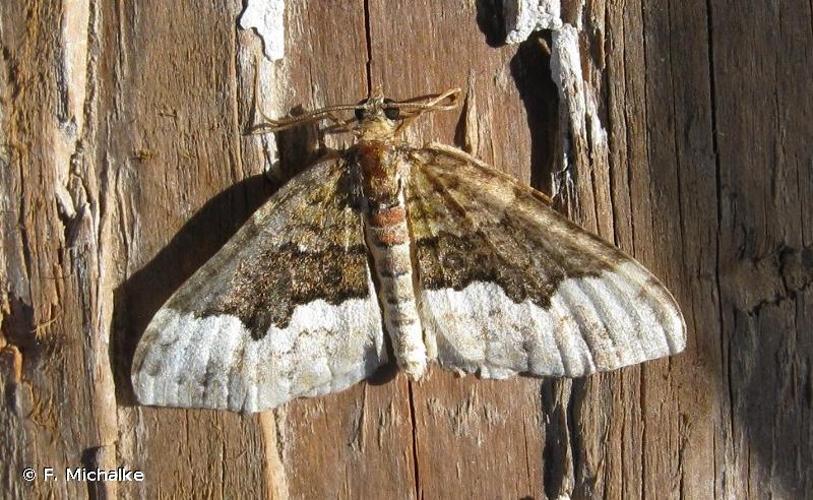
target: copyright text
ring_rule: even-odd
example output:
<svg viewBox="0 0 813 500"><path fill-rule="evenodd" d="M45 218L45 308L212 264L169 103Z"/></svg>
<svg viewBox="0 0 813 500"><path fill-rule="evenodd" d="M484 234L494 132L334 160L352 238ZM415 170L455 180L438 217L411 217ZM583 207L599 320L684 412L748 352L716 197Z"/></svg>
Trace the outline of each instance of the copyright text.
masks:
<svg viewBox="0 0 813 500"><path fill-rule="evenodd" d="M139 470L135 470L120 466L114 469L89 468L85 467L66 468L64 472L56 470L54 467L44 467L39 470L32 467L26 467L22 472L23 479L28 482L32 482L39 478L44 481L58 481L63 480L67 482L100 482L104 481L121 482L142 482L145 478L143 471Z"/></svg>

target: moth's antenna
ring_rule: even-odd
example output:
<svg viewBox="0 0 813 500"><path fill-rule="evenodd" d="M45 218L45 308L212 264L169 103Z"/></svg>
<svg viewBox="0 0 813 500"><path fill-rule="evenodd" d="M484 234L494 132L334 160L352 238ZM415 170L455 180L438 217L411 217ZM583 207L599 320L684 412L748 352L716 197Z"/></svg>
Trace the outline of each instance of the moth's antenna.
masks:
<svg viewBox="0 0 813 500"><path fill-rule="evenodd" d="M260 134L280 131L294 127L326 119L334 123L324 131L328 133L354 132L354 123L338 118L335 113L343 111L354 111L361 108L364 104L347 104L331 106L322 108L296 116L277 119L268 118L259 107L255 105L252 111L252 123L255 111L261 115L263 121L250 126L246 132L250 134ZM388 102L386 106L398 108L401 112L401 122L398 128L402 129L411 124L414 119L424 113L436 111L443 111L456 109L459 105L460 88L454 88L438 95L418 98L412 100ZM255 73L255 103L257 94L258 78L257 73Z"/></svg>
<svg viewBox="0 0 813 500"><path fill-rule="evenodd" d="M280 131L324 119L330 119L336 125L346 127L350 124L336 117L334 113L340 111L355 110L357 105L339 105L326 107L299 115L291 117L287 117L279 119L275 119L268 117L257 103L257 97L259 94L259 82L260 68L259 61L255 62L254 87L254 92L250 122L253 124L247 128L246 133L253 135ZM262 121L256 122L256 113L259 113Z"/></svg>
<svg viewBox="0 0 813 500"><path fill-rule="evenodd" d="M419 101L411 100L392 103L391 105L397 107L403 111L419 114L426 112L437 111L444 111L456 109L459 105L459 97L462 91L460 88L452 88L441 94L434 96L423 102Z"/></svg>
<svg viewBox="0 0 813 500"><path fill-rule="evenodd" d="M251 134L259 134L271 132L276 132L305 124L310 123L324 119L330 119L335 122L344 124L345 122L333 116L333 113L340 111L355 110L357 105L337 105L323 108L296 116L283 118L276 120L263 115L264 122L258 123L251 126L247 131Z"/></svg>
<svg viewBox="0 0 813 500"><path fill-rule="evenodd" d="M436 111L444 111L453 110L459 107L459 97L461 93L461 89L456 87L436 96L432 96L423 101L419 100L411 100L391 103L390 105L398 108L401 112L402 121L398 128L399 132L409 127L416 118L425 113Z"/></svg>

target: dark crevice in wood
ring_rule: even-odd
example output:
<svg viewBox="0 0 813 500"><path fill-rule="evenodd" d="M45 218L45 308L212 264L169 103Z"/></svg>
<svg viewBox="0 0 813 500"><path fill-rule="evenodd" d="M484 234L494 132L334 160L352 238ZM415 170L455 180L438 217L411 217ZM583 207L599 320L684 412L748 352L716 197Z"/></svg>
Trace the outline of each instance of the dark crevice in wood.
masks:
<svg viewBox="0 0 813 500"><path fill-rule="evenodd" d="M572 465L569 453L571 447L568 417L569 407L563 408L561 398L562 385L566 381L546 380L541 385L541 392L542 412L549 422L545 426L545 442L543 450L543 481L546 498L559 498L564 494L570 495L568 485L569 475L572 471Z"/></svg>
<svg viewBox="0 0 813 500"><path fill-rule="evenodd" d="M529 451L528 440L528 436L526 423L523 422L522 430L523 432L523 439L525 462L525 472L527 483L530 490L535 481L532 472L531 463L531 459Z"/></svg>
<svg viewBox="0 0 813 500"><path fill-rule="evenodd" d="M593 488L595 477L585 477L584 474L587 470L587 464L583 463L583 455L585 448L585 443L579 426L581 407L587 395L585 378L577 378L572 381L570 397L567 402L567 420L566 430L569 436L568 442L571 452L571 469L573 477L573 489L572 496L588 498L594 496Z"/></svg>
<svg viewBox="0 0 813 500"><path fill-rule="evenodd" d="M503 0L476 0L476 19L479 29L485 36L486 43L491 47L496 48L505 44L506 33L505 30L505 20L503 14Z"/></svg>
<svg viewBox="0 0 813 500"><path fill-rule="evenodd" d="M115 444L91 447L81 451L80 456L81 466L88 471L105 470L110 470L110 463L107 462L111 456L115 456ZM105 500L117 498L117 488L116 481L100 481L86 481L87 495L90 500Z"/></svg>
<svg viewBox="0 0 813 500"><path fill-rule="evenodd" d="M641 468L640 469L640 476L642 479L640 482L640 498L648 498L646 489L647 483L645 479L647 476L647 464L646 457L641 456L640 459ZM646 389L644 373L647 369L643 368L641 370L641 375L638 380L639 385L638 389L639 393L639 403L641 409L646 408L647 401L646 396ZM641 445L643 449L646 445L648 435L646 423L644 419L641 423L642 424L641 437Z"/></svg>
<svg viewBox="0 0 813 500"><path fill-rule="evenodd" d="M559 133L559 121L558 116L559 102L558 91L551 77L550 68L550 54L546 54L540 47L540 39L545 39L550 45L550 33L544 35L540 33L531 37L520 45L510 63L511 74L525 107L527 123L531 136L531 174L530 185L546 193L551 193L552 187L551 183L552 175L556 167L555 150L554 144Z"/></svg>
<svg viewBox="0 0 813 500"><path fill-rule="evenodd" d="M585 134L586 132L585 143L586 149L584 158L587 160L586 166L589 170L590 179L589 184L591 189L593 200L592 207L594 219L597 227L588 229L604 237L601 233L599 225L601 220L599 209L599 202L600 198L599 191L599 181L596 175L595 169L597 162L597 158L594 154L594 139L592 135L592 128L589 117L586 120Z"/></svg>
<svg viewBox="0 0 813 500"><path fill-rule="evenodd" d="M225 470L228 464L227 460L221 460L219 464L218 470L220 474L219 480L220 492L220 498L226 498L229 496L224 492L226 491ZM221 443L221 456L226 457L227 456L227 444L224 439ZM268 498L272 498L273 492L272 485L268 484L265 490L268 495ZM265 448L263 448L263 453L267 452Z"/></svg>
<svg viewBox="0 0 813 500"><path fill-rule="evenodd" d="M372 44L371 21L369 0L364 0L364 16L365 38L367 55L366 64L366 80L368 97L372 95L372 62L373 58L372 49Z"/></svg>
<svg viewBox="0 0 813 500"><path fill-rule="evenodd" d="M97 464L96 456L98 451L98 447L93 447L82 450L80 457L80 462L83 467L88 470L94 470L100 467L101 464ZM87 486L87 494L89 499L96 499L100 498L99 492L97 490L98 486L104 484L104 481L87 481L86 488Z"/></svg>
<svg viewBox="0 0 813 500"><path fill-rule="evenodd" d="M17 349L21 356L23 372L26 376L31 374L38 367L44 351L43 346L38 342L36 333L38 329L35 320L35 311L31 304L13 294L7 294L8 313L0 324L0 336L8 345Z"/></svg>
<svg viewBox="0 0 813 500"><path fill-rule="evenodd" d="M413 382L408 380L409 405L412 434L412 455L414 470L414 476L415 498L419 499L423 497L420 481L420 476L418 454L417 421L416 423L415 400Z"/></svg>
<svg viewBox="0 0 813 500"><path fill-rule="evenodd" d="M677 196L676 202L678 211L678 218L681 238L680 245L680 254L684 256L684 239L686 232L686 220L683 213L683 200L681 184L681 143L678 131L677 122L673 128L673 145L675 156L675 169ZM672 23L672 7L671 2L667 2L667 12L669 27L668 35L669 39L669 71L671 80L672 96L672 112L673 120L677 120L679 110L677 104L674 89L676 89L675 80L675 70L672 55L680 52L672 43L673 28ZM681 276L681 282L685 282L685 276ZM680 269L685 269L685 263Z"/></svg>
<svg viewBox="0 0 813 500"><path fill-rule="evenodd" d="M713 153L715 166L716 204L717 212L715 233L719 235L723 223L722 219L723 215L722 168L720 157L718 121L717 89L715 67L714 36L713 28L714 24L712 0L706 0L707 22L707 54L709 82L710 108ZM723 309L723 297L721 269L723 238L717 238L715 261L715 281L717 297L717 314L720 322L719 357L722 367L721 373L726 373L725 383L727 387L729 425L733 437L735 421L733 375L731 363L727 356L731 351L731 345L726 349L727 336L721 333L726 331L726 316ZM736 442L731 443L735 446Z"/></svg>

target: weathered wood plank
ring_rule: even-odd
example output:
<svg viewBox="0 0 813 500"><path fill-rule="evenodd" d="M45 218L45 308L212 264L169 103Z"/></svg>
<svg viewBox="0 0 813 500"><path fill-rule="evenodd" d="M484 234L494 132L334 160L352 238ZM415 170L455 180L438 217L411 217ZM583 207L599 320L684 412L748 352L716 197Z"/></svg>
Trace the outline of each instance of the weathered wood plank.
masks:
<svg viewBox="0 0 813 500"><path fill-rule="evenodd" d="M338 395L294 402L260 417L133 406L128 366L136 340L160 304L213 253L278 186L315 156L315 133L303 129L265 138L243 136L256 104L272 115L364 98L370 85L398 99L462 86L471 92L465 109L420 120L408 137L467 146L484 160L550 193L562 146L556 88L550 76L549 33L516 47L500 46L499 1L287 2L285 60L267 62L256 36L235 27L243 2L81 2L0 3L0 455L0 488L7 497L174 496L304 498L345 497L573 497L801 498L813 491L812 332L813 234L813 99L808 76L813 60L810 2L654 2L646 0L563 1L564 21L580 27L581 70L609 137L605 152L593 136L572 150L573 189L559 194L575 219L636 256L666 282L682 304L690 334L686 355L571 383L521 379L499 382L456 378L435 368L419 385L387 373ZM142 483L24 482L23 466L65 468L80 465L141 468L148 479ZM348 138L329 137L326 146L346 145Z"/></svg>
<svg viewBox="0 0 813 500"><path fill-rule="evenodd" d="M725 438L724 459L728 480L720 487L726 496L774 496L788 498L809 496L813 490L811 396L811 288L813 265L811 246L811 186L813 182L813 146L809 139L813 130L813 95L809 78L813 55L813 23L809 2L751 2L735 24L726 19L731 6L725 2L710 2L714 95L719 166L720 223L718 272L721 292L721 322L720 343L723 360L720 373L724 387L722 433Z"/></svg>
<svg viewBox="0 0 813 500"><path fill-rule="evenodd" d="M221 246L263 198L253 186L258 184L260 169L245 169L242 163L240 130L235 111L238 95L235 65L236 42L234 20L240 9L239 2L170 4L163 2L102 3L101 59L105 69L99 72L100 153L97 159L107 190L105 202L111 241L109 263L115 270L113 296L115 301L112 340L119 404L119 460L144 471L147 482L121 484L124 496L197 495L223 499L233 490L249 496L264 496L263 442L255 419L217 412L195 412L134 407L129 382L129 365L135 343L154 312L187 277Z"/></svg>
<svg viewBox="0 0 813 500"><path fill-rule="evenodd" d="M2 467L2 486L13 495L80 496L87 493L86 484L36 481L28 485L21 476L23 466L52 467L59 471L110 456L100 450L116 441L115 402L101 308L104 294L100 287L100 242L93 223L98 221L100 192L93 156L94 110L85 106L94 82L86 82L86 73L95 66L88 56L92 44L85 34L97 22L93 11L83 4L60 5L5 3L0 8L0 38L3 66L0 88L3 106L0 118L2 181L0 188L3 239L0 278L0 325L0 347L5 366L4 379L3 455L13 459ZM115 484L101 487L114 493Z"/></svg>

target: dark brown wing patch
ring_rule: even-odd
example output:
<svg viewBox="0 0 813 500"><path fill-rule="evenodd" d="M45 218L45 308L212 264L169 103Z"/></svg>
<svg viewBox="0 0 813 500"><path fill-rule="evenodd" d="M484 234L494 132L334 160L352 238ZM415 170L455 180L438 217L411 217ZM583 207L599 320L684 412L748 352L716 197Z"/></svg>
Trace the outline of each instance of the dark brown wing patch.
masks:
<svg viewBox="0 0 813 500"><path fill-rule="evenodd" d="M489 177L465 162L430 150L413 152L416 167L412 173L409 200L411 228L414 236L422 285L428 289L451 288L458 290L475 281L495 282L517 303L529 298L542 307L548 307L552 295L561 281L567 277L595 276L603 270L611 268L624 258L623 254L585 232L551 209L541 215L538 209L541 199L512 181L506 185L504 179ZM549 221L550 232L539 231L539 225Z"/></svg>
<svg viewBox="0 0 813 500"><path fill-rule="evenodd" d="M250 329L255 340L263 337L271 325L283 328L287 327L295 306L319 299L335 305L351 298L359 298L367 296L367 281L366 270L367 256L366 247L358 245L348 248L331 245L322 250L303 251L293 243L288 243L278 248L269 248L238 264L236 273L232 277L231 288L203 311L203 315L229 314L239 318Z"/></svg>
<svg viewBox="0 0 813 500"><path fill-rule="evenodd" d="M296 306L320 299L334 305L349 299L367 297L367 261L361 218L356 206L350 169L338 160L329 168L319 168L319 177L306 172L294 179L252 217L215 257L210 260L169 302L168 306L180 311L193 312L199 316L229 314L237 317L249 328L254 340L263 338L271 325L286 328Z"/></svg>

